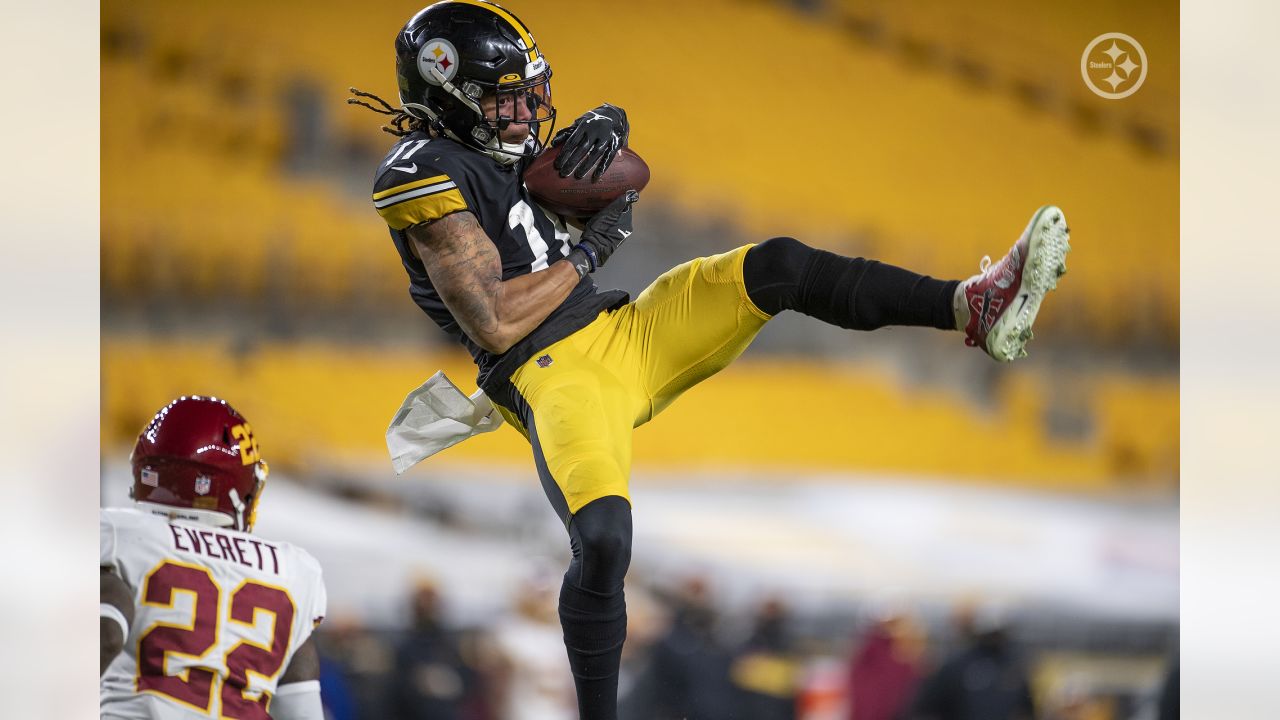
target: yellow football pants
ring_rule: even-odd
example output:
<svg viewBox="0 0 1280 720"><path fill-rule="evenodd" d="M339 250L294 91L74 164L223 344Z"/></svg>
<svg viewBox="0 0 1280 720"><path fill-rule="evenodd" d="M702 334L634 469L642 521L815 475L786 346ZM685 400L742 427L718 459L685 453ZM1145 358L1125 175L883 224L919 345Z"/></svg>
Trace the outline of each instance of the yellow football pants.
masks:
<svg viewBox="0 0 1280 720"><path fill-rule="evenodd" d="M509 380L526 403L532 420L530 428L512 410L498 406L504 417L529 438L543 484L558 512L572 514L595 499L615 494L627 498L632 446L632 430L656 416L683 392L727 366L743 352L770 317L754 305L748 297L743 280L743 259L750 245L726 253L690 261L663 274L632 302L616 310L602 312L591 324L542 350L514 372Z"/></svg>

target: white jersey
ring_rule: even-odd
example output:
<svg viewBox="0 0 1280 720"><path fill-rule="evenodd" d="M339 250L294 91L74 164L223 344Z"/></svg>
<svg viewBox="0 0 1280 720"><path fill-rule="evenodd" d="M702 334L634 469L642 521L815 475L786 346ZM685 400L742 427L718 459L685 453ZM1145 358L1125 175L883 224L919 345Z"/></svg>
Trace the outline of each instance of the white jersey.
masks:
<svg viewBox="0 0 1280 720"><path fill-rule="evenodd" d="M135 615L122 651L103 676L101 686L101 717L135 720L171 720L213 717L268 719L267 708L279 680L298 648L307 640L326 612L326 595L318 562L304 550L285 542L268 541L248 533L165 518L142 510L117 508L100 510L101 564L117 573L135 593Z"/></svg>

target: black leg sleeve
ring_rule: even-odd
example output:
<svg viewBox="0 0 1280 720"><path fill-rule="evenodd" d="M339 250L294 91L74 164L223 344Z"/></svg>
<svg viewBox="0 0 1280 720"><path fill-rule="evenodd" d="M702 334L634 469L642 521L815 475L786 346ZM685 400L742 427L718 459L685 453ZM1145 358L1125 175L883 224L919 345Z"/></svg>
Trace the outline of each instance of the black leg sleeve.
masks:
<svg viewBox="0 0 1280 720"><path fill-rule="evenodd" d="M762 311L774 315L786 309L794 310L846 329L869 330L891 325L932 327L942 329L955 329L953 296L959 281L942 281L872 260L846 257L809 247L792 238L778 237L766 241L749 250L744 259L744 279L749 297Z"/></svg>
<svg viewBox="0 0 1280 720"><path fill-rule="evenodd" d="M608 496L589 503L572 516L569 525L573 558L562 585L559 610L564 638L575 683L581 720L617 720L617 697L619 668L627 624L623 580L629 566L631 552L632 522L629 503L622 497Z"/></svg>

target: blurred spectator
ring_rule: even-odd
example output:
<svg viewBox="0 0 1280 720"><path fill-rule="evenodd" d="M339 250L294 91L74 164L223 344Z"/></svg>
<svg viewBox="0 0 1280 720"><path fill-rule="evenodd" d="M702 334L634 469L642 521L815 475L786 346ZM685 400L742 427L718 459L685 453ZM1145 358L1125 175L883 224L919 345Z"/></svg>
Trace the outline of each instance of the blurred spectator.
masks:
<svg viewBox="0 0 1280 720"><path fill-rule="evenodd" d="M392 648L378 635L370 632L353 617L337 616L328 619L317 634L318 649L321 657L321 676L322 698L329 720L374 720L388 717L386 677L392 668Z"/></svg>
<svg viewBox="0 0 1280 720"><path fill-rule="evenodd" d="M391 700L394 717L400 720L476 720L477 712L473 705L473 695L477 692L479 680L473 668L465 662L459 637L444 626L440 616L440 598L436 586L429 580L419 580L411 596L412 625L396 649L395 674L391 681Z"/></svg>
<svg viewBox="0 0 1280 720"><path fill-rule="evenodd" d="M736 652L731 665L731 679L738 691L737 711L734 717L743 720L793 720L796 716L796 695L802 664L796 653L793 640L786 629L789 618L786 608L780 599L772 598L763 603L759 610L751 636Z"/></svg>
<svg viewBox="0 0 1280 720"><path fill-rule="evenodd" d="M1158 703L1158 720L1178 720L1180 714L1179 695L1179 681L1180 667L1179 658L1175 656L1162 683Z"/></svg>
<svg viewBox="0 0 1280 720"><path fill-rule="evenodd" d="M905 718L921 676L921 659L922 633L908 615L896 606L886 605L875 610L872 621L859 641L849 666L850 720L901 720Z"/></svg>
<svg viewBox="0 0 1280 720"><path fill-rule="evenodd" d="M914 720L1034 720L1035 712L1031 696L1027 671L1009 635L1007 618L1002 610L990 606L979 609L972 618L968 645L943 662L941 666L924 680L914 701L910 717Z"/></svg>
<svg viewBox="0 0 1280 720"><path fill-rule="evenodd" d="M1135 716L1115 713L1113 705L1108 698L1096 694L1096 689L1084 673L1069 674L1060 681L1057 688L1048 691L1041 699L1040 715L1045 720L1110 720L1114 718L1127 718L1131 720L1157 720L1153 712L1149 717Z"/></svg>
<svg viewBox="0 0 1280 720"><path fill-rule="evenodd" d="M319 677L322 693L322 703L326 720L358 720L356 703L342 666L337 662L322 654L320 658L320 670Z"/></svg>
<svg viewBox="0 0 1280 720"><path fill-rule="evenodd" d="M653 646L631 692L621 701L620 716L625 720L728 720L734 717L734 688L730 680L731 654L716 636L717 615L711 603L706 582L699 577L688 581L675 601L671 628Z"/></svg>
<svg viewBox="0 0 1280 720"><path fill-rule="evenodd" d="M576 696L558 617L557 605L560 577L548 567L539 567L521 582L515 602L514 614L498 622L492 631L492 646L497 655L494 700L503 720L577 720Z"/></svg>
<svg viewBox="0 0 1280 720"><path fill-rule="evenodd" d="M847 679L848 669L846 660L835 655L820 651L815 653L815 647L807 653L797 692L796 711L798 720L845 720L847 713L848 687Z"/></svg>

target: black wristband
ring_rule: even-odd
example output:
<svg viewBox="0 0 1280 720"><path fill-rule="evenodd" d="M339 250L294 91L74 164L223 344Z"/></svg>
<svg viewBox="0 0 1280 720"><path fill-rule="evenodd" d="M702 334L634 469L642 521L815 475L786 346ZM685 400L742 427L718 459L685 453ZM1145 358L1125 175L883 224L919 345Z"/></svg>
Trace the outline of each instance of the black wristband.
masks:
<svg viewBox="0 0 1280 720"><path fill-rule="evenodd" d="M596 267L593 254L586 248L580 244L572 249L565 258L573 265L580 278L593 271Z"/></svg>

